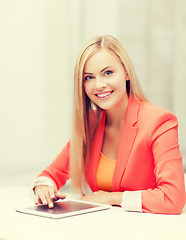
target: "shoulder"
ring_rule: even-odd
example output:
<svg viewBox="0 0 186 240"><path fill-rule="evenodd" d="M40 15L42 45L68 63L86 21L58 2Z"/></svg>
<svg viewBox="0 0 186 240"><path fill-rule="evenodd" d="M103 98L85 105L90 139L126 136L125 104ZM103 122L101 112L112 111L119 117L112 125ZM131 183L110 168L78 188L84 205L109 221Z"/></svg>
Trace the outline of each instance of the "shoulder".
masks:
<svg viewBox="0 0 186 240"><path fill-rule="evenodd" d="M177 127L178 123L177 117L171 112L170 111L166 109L155 105L149 102L140 102L140 106L139 110L138 119L139 126L143 126L143 128L145 128L151 131L151 130L159 128L165 129L170 128Z"/></svg>
<svg viewBox="0 0 186 240"><path fill-rule="evenodd" d="M162 120L162 121L168 119L166 120L172 119L177 120L176 116L170 111L166 109L153 104L149 102L142 102L141 100L140 104L139 115L139 119L140 119L152 122L159 120L157 119Z"/></svg>
<svg viewBox="0 0 186 240"><path fill-rule="evenodd" d="M172 136L177 137L178 133L178 121L175 115L167 109L160 107L148 102L140 102L139 112L138 117L138 122L139 132L143 135L141 136L146 137L150 144L155 140L166 133L167 139L172 138Z"/></svg>

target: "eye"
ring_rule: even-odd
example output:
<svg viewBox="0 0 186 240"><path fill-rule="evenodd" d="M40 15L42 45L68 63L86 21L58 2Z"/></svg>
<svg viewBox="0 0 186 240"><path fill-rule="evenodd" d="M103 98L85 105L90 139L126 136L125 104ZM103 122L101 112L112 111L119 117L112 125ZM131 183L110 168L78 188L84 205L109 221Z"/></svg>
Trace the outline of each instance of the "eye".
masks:
<svg viewBox="0 0 186 240"><path fill-rule="evenodd" d="M92 77L94 76L88 75L84 78L85 82L86 80L90 80L94 78Z"/></svg>
<svg viewBox="0 0 186 240"><path fill-rule="evenodd" d="M114 73L110 70L107 71L103 74L106 76L112 75L110 74Z"/></svg>

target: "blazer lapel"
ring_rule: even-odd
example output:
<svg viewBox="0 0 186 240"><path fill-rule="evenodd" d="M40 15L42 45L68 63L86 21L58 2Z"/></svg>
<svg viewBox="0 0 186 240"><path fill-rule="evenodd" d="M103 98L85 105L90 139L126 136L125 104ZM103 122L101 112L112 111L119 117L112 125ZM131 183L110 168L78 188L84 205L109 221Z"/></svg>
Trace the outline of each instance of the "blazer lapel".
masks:
<svg viewBox="0 0 186 240"><path fill-rule="evenodd" d="M119 147L118 152L116 163L116 165L113 178L113 191L120 191L121 181L123 175L130 155L130 153L136 137L138 129L136 122L137 124L137 122L139 107L140 102L132 95L129 100L126 116L123 128Z"/></svg>
<svg viewBox="0 0 186 240"><path fill-rule="evenodd" d="M106 114L107 113L103 112L103 115L99 125L96 131L93 139L91 144L90 155L88 164L87 168L87 172L86 177L87 175L87 181L90 187L93 191L97 191L98 190L97 181L96 176L97 178L97 171L100 158L100 156L102 145L104 133L105 125Z"/></svg>
<svg viewBox="0 0 186 240"><path fill-rule="evenodd" d="M116 165L113 178L113 191L120 191L121 180L124 173L135 138L138 130L137 123L138 114L140 102L132 95L129 100L126 116L122 132L120 143L118 150L117 160L116 161ZM106 113L104 111L103 116L97 129L91 145L89 161L87 167L87 181L92 191L96 191L98 190L97 181L96 176L97 178L97 171L99 163L103 139L104 134L105 126Z"/></svg>

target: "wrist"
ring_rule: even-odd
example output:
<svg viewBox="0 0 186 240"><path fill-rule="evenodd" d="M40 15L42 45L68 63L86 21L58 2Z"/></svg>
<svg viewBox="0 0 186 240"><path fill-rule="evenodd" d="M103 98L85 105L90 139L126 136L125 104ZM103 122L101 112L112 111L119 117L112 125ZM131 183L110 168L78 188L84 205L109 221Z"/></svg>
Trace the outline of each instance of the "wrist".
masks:
<svg viewBox="0 0 186 240"><path fill-rule="evenodd" d="M111 192L110 195L110 202L109 200L110 203L108 204L112 205L116 205L121 206L122 200L122 192Z"/></svg>
<svg viewBox="0 0 186 240"><path fill-rule="evenodd" d="M55 190L57 190L57 186L53 180L48 177L43 176L39 176L41 177L36 178L33 185L32 189L35 194L35 189L36 187L41 185L50 186L54 187Z"/></svg>

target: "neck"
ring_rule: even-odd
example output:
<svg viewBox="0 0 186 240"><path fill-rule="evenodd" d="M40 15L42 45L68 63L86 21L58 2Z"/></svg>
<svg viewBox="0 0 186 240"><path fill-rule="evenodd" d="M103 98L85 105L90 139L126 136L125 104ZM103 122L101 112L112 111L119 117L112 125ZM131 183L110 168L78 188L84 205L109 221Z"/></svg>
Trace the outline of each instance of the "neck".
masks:
<svg viewBox="0 0 186 240"><path fill-rule="evenodd" d="M106 110L107 122L106 121L107 126L110 126L118 128L123 127L123 125L125 118L128 104L129 98L128 100L128 96L126 96L121 103L117 106L116 106L112 109Z"/></svg>

